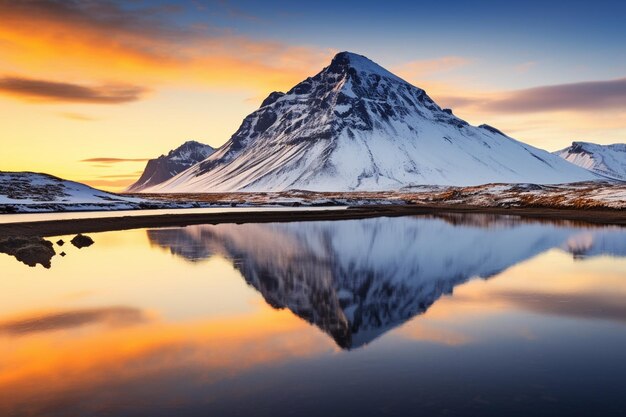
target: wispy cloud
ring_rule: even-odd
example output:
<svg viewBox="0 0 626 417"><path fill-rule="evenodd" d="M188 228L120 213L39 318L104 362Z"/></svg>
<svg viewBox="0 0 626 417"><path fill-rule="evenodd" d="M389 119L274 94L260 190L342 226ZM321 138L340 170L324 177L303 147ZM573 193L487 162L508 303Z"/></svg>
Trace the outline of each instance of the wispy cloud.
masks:
<svg viewBox="0 0 626 417"><path fill-rule="evenodd" d="M500 92L484 94L472 94L471 92L466 95L437 97L442 103L453 108L457 107L492 113L525 113L559 111L595 111L603 109L616 110L626 108L626 78L612 80L592 81L564 84L543 86L506 92Z"/></svg>
<svg viewBox="0 0 626 417"><path fill-rule="evenodd" d="M626 108L626 77L621 79L602 81L593 81L547 86L537 87L505 93L504 97L489 101L484 104L486 109L497 112L533 112L559 110L594 110L606 108Z"/></svg>
<svg viewBox="0 0 626 417"><path fill-rule="evenodd" d="M108 0L91 1L73 0L30 0L22 1L0 0L0 12L9 17L16 19L30 17L32 21L64 22L68 25L74 25L109 31L122 31L129 33L146 34L150 36L167 36L184 35L184 31L171 25L164 25L163 17L176 12L178 8L174 5L168 5L127 8L123 7L123 2ZM12 23L5 20L6 25Z"/></svg>
<svg viewBox="0 0 626 417"><path fill-rule="evenodd" d="M622 322L626 322L626 307L623 303L623 298L610 293L586 294L573 294L541 293L517 291L503 292L493 294L494 299L500 298L527 310L544 314L550 314L577 318L611 320Z"/></svg>
<svg viewBox="0 0 626 417"><path fill-rule="evenodd" d="M166 85L202 86L222 88L252 89L263 91L287 88L327 62L333 52L327 49L290 45L282 42L252 38L239 35L230 30L206 25L176 24L176 13L164 7L146 7L139 2L131 8L120 2L110 2L45 0L16 2L0 0L0 14L3 18L0 27L0 55L10 68L34 78L61 77L88 77L92 80L121 80L126 83L148 85L152 87Z"/></svg>
<svg viewBox="0 0 626 417"><path fill-rule="evenodd" d="M103 163L110 164L126 162L144 162L149 160L149 158L120 158L100 157L96 157L94 158L90 158L81 160L78 162L86 162L93 163L91 162L99 163Z"/></svg>
<svg viewBox="0 0 626 417"><path fill-rule="evenodd" d="M133 172L102 175L92 178L80 180L79 182L87 184L94 187L103 187L112 191L119 191L123 190L138 179L143 172L143 170L139 170ZM119 162L134 162L145 161L145 159L132 159L110 158L93 158L85 161L89 162L94 159L97 160L103 159L107 161L102 165L92 165L95 167L106 168L110 168Z"/></svg>
<svg viewBox="0 0 626 417"><path fill-rule="evenodd" d="M132 173L123 174L119 174L103 175L98 178L114 178L127 179L132 178L136 179L139 175L143 173L143 171L136 171Z"/></svg>
<svg viewBox="0 0 626 417"><path fill-rule="evenodd" d="M59 117L60 116L67 119L81 121L92 121L99 120L95 117L93 117L82 113L68 112L63 112L59 113Z"/></svg>
<svg viewBox="0 0 626 417"><path fill-rule="evenodd" d="M261 19L259 17L248 12L243 9L236 6L230 1L226 0L211 0L207 1L205 0L204 2L200 1L196 2L199 4L204 3L208 5L214 4L220 7L228 16L244 20L254 21L258 21Z"/></svg>
<svg viewBox="0 0 626 417"><path fill-rule="evenodd" d="M475 107L485 103L485 98L478 97L474 97L470 92L467 96L453 96L439 95L435 96L437 103L444 107L454 109Z"/></svg>
<svg viewBox="0 0 626 417"><path fill-rule="evenodd" d="M14 336L19 336L34 333L68 329L96 323L106 323L116 325L126 325L138 323L145 321L147 317L142 311L134 308L124 307L105 307L107 308L84 309L55 312L35 315L8 321L0 322L0 334L4 334Z"/></svg>
<svg viewBox="0 0 626 417"><path fill-rule="evenodd" d="M20 77L5 76L0 78L0 93L24 99L32 99L53 102L73 102L97 104L111 104L124 103L138 100L146 92L145 88L134 86L111 85L107 86L87 86L69 83L38 79L31 79Z"/></svg>
<svg viewBox="0 0 626 417"><path fill-rule="evenodd" d="M138 176L128 177L125 179L90 179L82 180L79 182L89 185L93 187L104 187L113 191L120 191L124 189L137 180Z"/></svg>

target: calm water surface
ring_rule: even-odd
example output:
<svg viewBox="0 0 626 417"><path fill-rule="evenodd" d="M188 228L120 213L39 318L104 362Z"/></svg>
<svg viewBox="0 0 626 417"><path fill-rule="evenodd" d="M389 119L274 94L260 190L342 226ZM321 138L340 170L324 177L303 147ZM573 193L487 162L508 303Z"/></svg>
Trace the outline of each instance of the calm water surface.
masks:
<svg viewBox="0 0 626 417"><path fill-rule="evenodd" d="M269 211L277 212L286 211L322 211L345 210L348 206L318 206L296 207L257 206L243 207L229 207L184 208L160 209L124 210L117 210L58 212L3 214L0 215L0 224L62 220L87 219L112 218L125 217L140 217L173 214L179 215L186 214L207 214L230 213L249 213Z"/></svg>
<svg viewBox="0 0 626 417"><path fill-rule="evenodd" d="M626 229L529 222L507 217L449 215L299 223L202 225L177 228L93 233L94 245L79 249L68 243L73 236L51 237L56 253L49 268L28 266L6 254L0 254L0 416L405 416L416 415L469 416L626 416Z"/></svg>

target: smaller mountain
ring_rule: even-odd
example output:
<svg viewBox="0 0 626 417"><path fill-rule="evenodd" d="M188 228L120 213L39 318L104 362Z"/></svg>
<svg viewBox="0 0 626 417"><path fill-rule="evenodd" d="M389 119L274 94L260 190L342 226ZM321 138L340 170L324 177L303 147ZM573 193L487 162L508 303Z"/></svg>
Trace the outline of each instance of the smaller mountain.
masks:
<svg viewBox="0 0 626 417"><path fill-rule="evenodd" d="M586 142L573 142L571 146L555 152L555 154L572 163L608 178L626 181L626 144L620 144L602 145Z"/></svg>
<svg viewBox="0 0 626 417"><path fill-rule="evenodd" d="M140 192L149 187L154 186L168 180L181 172L202 161L216 151L213 147L194 141L187 141L177 148L171 151L166 155L162 155L158 158L149 160L140 178L126 189L126 192Z"/></svg>
<svg viewBox="0 0 626 417"><path fill-rule="evenodd" d="M152 207L154 202L145 199L123 196L99 190L78 182L66 180L46 174L29 172L0 172L0 214L27 212L81 211L106 210L126 210Z"/></svg>

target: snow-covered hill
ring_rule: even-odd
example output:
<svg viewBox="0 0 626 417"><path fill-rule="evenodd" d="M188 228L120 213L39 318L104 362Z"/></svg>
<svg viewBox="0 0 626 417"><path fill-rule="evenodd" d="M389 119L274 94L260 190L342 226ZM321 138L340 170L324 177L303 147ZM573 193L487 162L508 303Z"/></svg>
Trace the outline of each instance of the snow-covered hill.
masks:
<svg viewBox="0 0 626 417"><path fill-rule="evenodd" d="M153 202L144 199L122 196L98 190L81 183L65 180L46 174L27 172L0 172L0 213L30 212L71 211L104 210L117 210L147 208L151 206Z"/></svg>
<svg viewBox="0 0 626 417"><path fill-rule="evenodd" d="M148 187L157 185L173 177L186 169L205 159L215 151L213 147L194 141L187 141L179 147L171 151L166 155L162 155L158 158L149 160L140 178L133 184L127 188L126 192L139 192Z"/></svg>
<svg viewBox="0 0 626 417"><path fill-rule="evenodd" d="M423 90L408 83L366 58L349 52L342 52L335 56L329 66L316 75L301 82L286 93L274 92L265 99L259 109L245 118L241 126L228 142L207 159L163 183L144 190L151 192L264 191L295 189L323 191L388 190L416 184L447 185L473 185L496 182L507 183L563 183L597 179L596 175L567 162L555 155L515 140L488 125L472 126L455 116L450 110L440 108Z"/></svg>
<svg viewBox="0 0 626 417"><path fill-rule="evenodd" d="M354 348L368 343L385 332L424 312L443 295L452 293L454 287L474 277L489 278L518 263L557 247L577 258L605 255L626 257L626 232L618 227L575 228L520 220L513 217L499 217L487 215L449 215L440 219L420 217L379 218L326 222L200 225L181 228L147 230L150 241L169 250L174 254L195 261L215 255L230 258L248 283L260 292L268 303L275 308L287 308L300 317L318 326L344 348Z"/></svg>
<svg viewBox="0 0 626 417"><path fill-rule="evenodd" d="M553 153L572 163L608 178L626 181L626 144L601 145L587 142L573 142L571 146Z"/></svg>

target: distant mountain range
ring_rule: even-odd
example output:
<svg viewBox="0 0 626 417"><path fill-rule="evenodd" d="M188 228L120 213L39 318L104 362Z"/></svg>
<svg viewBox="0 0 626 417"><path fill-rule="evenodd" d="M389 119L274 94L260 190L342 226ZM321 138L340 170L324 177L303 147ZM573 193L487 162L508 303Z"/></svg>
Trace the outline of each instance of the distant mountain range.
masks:
<svg viewBox="0 0 626 417"><path fill-rule="evenodd" d="M165 174L149 183L141 179L130 189L148 192L271 191L294 189L321 191L388 190L418 184L445 185L473 185L496 182L509 183L564 183L598 179L597 175L568 162L551 153L520 142L487 125L473 126L437 105L423 90L408 83L363 56L343 51L335 56L329 66L316 75L301 82L286 93L274 92L265 99L258 110L246 117L237 132L219 149L201 162L193 165L164 182L156 183L176 170L164 169Z"/></svg>
<svg viewBox="0 0 626 417"><path fill-rule="evenodd" d="M125 192L139 192L153 186L163 183L176 175L210 156L216 150L212 147L195 141L187 141L177 148L171 151L166 155L162 155L158 158L149 160L142 174L138 180L127 188Z"/></svg>
<svg viewBox="0 0 626 417"><path fill-rule="evenodd" d="M602 145L585 142L573 142L571 146L555 152L555 154L570 162L593 172L612 179L626 181L626 144L620 144Z"/></svg>

